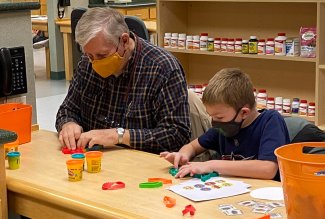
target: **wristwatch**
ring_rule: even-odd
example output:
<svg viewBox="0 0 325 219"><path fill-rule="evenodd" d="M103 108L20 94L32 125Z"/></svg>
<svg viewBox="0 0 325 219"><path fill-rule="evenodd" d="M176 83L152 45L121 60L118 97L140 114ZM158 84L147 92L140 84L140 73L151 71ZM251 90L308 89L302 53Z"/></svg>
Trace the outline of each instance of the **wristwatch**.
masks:
<svg viewBox="0 0 325 219"><path fill-rule="evenodd" d="M124 132L125 134L125 129L120 127L116 129L116 130L118 134L118 144L122 144L123 138Z"/></svg>

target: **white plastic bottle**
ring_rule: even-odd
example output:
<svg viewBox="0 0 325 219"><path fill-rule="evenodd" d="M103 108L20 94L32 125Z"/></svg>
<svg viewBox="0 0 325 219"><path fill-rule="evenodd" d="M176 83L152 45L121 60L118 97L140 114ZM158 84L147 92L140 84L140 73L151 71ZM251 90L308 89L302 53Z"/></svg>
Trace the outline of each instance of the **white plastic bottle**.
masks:
<svg viewBox="0 0 325 219"><path fill-rule="evenodd" d="M170 48L171 46L171 33L165 33L164 40L164 48Z"/></svg>
<svg viewBox="0 0 325 219"><path fill-rule="evenodd" d="M268 55L274 55L274 38L268 38L266 43L266 47L265 54Z"/></svg>
<svg viewBox="0 0 325 219"><path fill-rule="evenodd" d="M171 40L171 48L175 48L174 49L178 48L178 33L172 33Z"/></svg>
<svg viewBox="0 0 325 219"><path fill-rule="evenodd" d="M286 40L287 38L285 33L278 33L278 36L274 39L275 43L275 55L281 56L285 56L286 54Z"/></svg>
<svg viewBox="0 0 325 219"><path fill-rule="evenodd" d="M186 39L186 49L188 50L192 50L193 48L193 37L188 35Z"/></svg>
<svg viewBox="0 0 325 219"><path fill-rule="evenodd" d="M186 34L184 33L180 33L178 39L178 49L185 49L186 39Z"/></svg>
<svg viewBox="0 0 325 219"><path fill-rule="evenodd" d="M281 115L283 112L283 98L281 97L275 97L275 110L279 112Z"/></svg>
<svg viewBox="0 0 325 219"><path fill-rule="evenodd" d="M209 50L208 49L207 44L208 46L208 33L201 33L200 38L200 50L205 51Z"/></svg>
<svg viewBox="0 0 325 219"><path fill-rule="evenodd" d="M267 105L267 94L265 89L259 89L258 92L256 99L257 108L258 110L263 109L265 109Z"/></svg>
<svg viewBox="0 0 325 219"><path fill-rule="evenodd" d="M200 48L200 36L196 35L194 36L193 37L193 48L192 46L193 50L199 50Z"/></svg>

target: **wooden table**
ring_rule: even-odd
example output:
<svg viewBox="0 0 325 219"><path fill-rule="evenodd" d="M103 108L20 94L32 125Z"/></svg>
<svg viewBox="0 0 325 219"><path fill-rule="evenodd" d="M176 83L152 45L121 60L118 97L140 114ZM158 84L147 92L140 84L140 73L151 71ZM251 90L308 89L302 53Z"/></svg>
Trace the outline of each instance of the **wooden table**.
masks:
<svg viewBox="0 0 325 219"><path fill-rule="evenodd" d="M60 33L61 31L63 35L64 51L64 58L65 68L66 80L71 80L73 73L73 65L72 46L72 42L71 32L72 34L71 27L71 20L69 19L61 19L63 20L58 20L55 22L60 28ZM155 33L156 31L156 21L144 21L145 24L150 34L151 33Z"/></svg>
<svg viewBox="0 0 325 219"><path fill-rule="evenodd" d="M21 158L21 168L17 170L7 170L8 205L10 210L32 218L151 218L183 218L182 211L186 205L191 204L196 208L195 218L230 218L218 210L218 204L234 204L239 209L243 210L244 215L232 216L231 218L246 218L253 219L263 216L251 212L250 208L237 205L236 203L243 200L253 200L248 194L202 202L193 202L174 193L164 188L152 189L138 189L138 184L145 181L150 177L157 177L172 178L168 172L170 164L156 155L143 152L119 148L105 149L102 161L102 171L98 173L90 173L84 172L82 182L68 182L65 162L71 156L62 154L56 133L41 130L32 132L32 142L20 146ZM279 182L267 180L239 179L252 185L252 189L269 186L280 186ZM114 191L103 191L101 187L103 183L108 181L121 181L126 183L126 188ZM166 208L162 201L166 195L176 198L177 202L176 206L172 208ZM276 211L285 216L285 210L283 206ZM173 178L173 184L179 184L181 180Z"/></svg>
<svg viewBox="0 0 325 219"><path fill-rule="evenodd" d="M46 16L41 16L37 17L33 17L31 18L32 24L32 29L43 31L45 36L48 37L48 21ZM47 78L50 78L50 50L49 46L47 47L45 47L46 59L46 72Z"/></svg>

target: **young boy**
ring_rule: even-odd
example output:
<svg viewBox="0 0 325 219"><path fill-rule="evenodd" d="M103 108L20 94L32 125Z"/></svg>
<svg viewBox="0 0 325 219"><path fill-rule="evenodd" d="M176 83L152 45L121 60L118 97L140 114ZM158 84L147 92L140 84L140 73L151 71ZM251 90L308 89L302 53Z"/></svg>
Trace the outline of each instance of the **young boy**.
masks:
<svg viewBox="0 0 325 219"><path fill-rule="evenodd" d="M181 166L176 177L183 177L187 175L202 174L215 171L223 175L246 177L265 179L279 179L278 170L277 159L274 153L275 149L290 142L286 125L283 118L277 111L271 110L257 111L253 90L253 85L248 75L244 73L239 69L223 69L216 74L210 81L204 92L202 101L205 106L208 113L212 118L212 128L200 137L185 145L176 153L163 152L159 155L174 164L175 169ZM221 160L211 160L204 162L189 162L191 158L203 152L208 149L212 149L217 151L221 156Z"/></svg>

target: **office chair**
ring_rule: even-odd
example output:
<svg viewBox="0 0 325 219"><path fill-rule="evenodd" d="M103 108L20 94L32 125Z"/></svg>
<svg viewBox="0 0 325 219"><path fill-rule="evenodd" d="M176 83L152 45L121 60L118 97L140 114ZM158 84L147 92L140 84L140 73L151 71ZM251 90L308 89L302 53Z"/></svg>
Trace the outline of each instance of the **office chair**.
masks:
<svg viewBox="0 0 325 219"><path fill-rule="evenodd" d="M136 35L148 41L149 41L149 34L147 29L143 21L139 18L135 16L125 16L125 21L130 31L134 32ZM71 24L72 36L75 42L75 31L77 24L79 20L86 11L88 9L84 8L75 8L71 13ZM78 49L81 53L81 49L79 45L78 46L77 45Z"/></svg>
<svg viewBox="0 0 325 219"><path fill-rule="evenodd" d="M139 18L135 16L127 16L126 14L125 19L125 21L130 31L132 31L134 33L138 36L145 40L149 41L149 34L147 29L143 21Z"/></svg>

